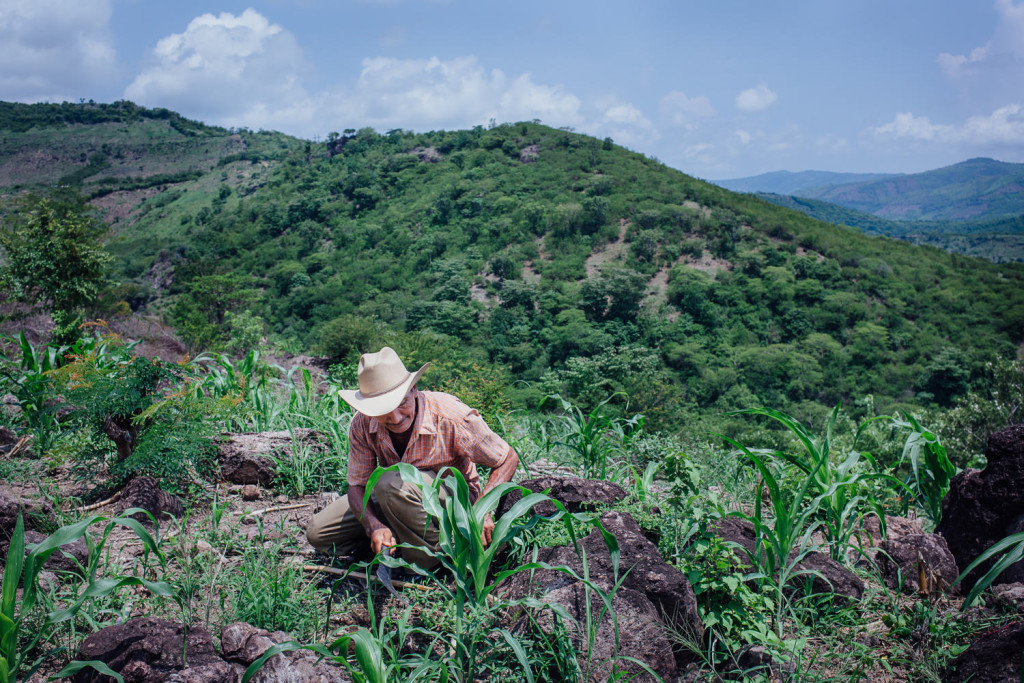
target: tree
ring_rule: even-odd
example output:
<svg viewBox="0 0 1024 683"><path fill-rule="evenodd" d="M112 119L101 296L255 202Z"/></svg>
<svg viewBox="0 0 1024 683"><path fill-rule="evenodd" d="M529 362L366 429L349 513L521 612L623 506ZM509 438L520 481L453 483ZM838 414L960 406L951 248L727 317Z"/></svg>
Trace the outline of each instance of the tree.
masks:
<svg viewBox="0 0 1024 683"><path fill-rule="evenodd" d="M106 230L106 225L85 213L84 204L76 197L41 197L32 195L21 199L0 227L0 243L7 261L0 270L0 288L13 300L40 305L50 313L55 323L53 338L56 343L67 343L77 339L83 308L94 300L104 279L110 257L99 243Z"/></svg>

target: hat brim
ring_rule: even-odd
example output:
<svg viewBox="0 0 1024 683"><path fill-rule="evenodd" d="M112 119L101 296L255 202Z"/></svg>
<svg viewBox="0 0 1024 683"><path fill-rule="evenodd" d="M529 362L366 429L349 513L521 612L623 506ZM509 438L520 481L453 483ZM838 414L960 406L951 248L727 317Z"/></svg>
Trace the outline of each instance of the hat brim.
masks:
<svg viewBox="0 0 1024 683"><path fill-rule="evenodd" d="M407 379L393 389L385 393L369 397L365 396L358 390L350 390L342 389L338 391L340 396L357 411L371 417L381 416L391 412L399 406L410 389L429 366L431 362L427 362L418 370L414 373L410 373Z"/></svg>

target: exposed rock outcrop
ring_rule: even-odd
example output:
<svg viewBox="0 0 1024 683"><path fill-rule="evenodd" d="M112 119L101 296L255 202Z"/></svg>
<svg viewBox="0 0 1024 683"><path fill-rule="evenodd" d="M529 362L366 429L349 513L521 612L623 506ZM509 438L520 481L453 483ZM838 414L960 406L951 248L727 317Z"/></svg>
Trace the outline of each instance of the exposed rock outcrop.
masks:
<svg viewBox="0 0 1024 683"><path fill-rule="evenodd" d="M88 636L79 647L78 659L102 661L123 677L126 683L168 683L175 681L194 683L236 683L240 679L235 669L217 655L212 638L206 630L198 626L188 629L186 644L184 626L153 617L130 619L123 624L107 627ZM73 677L74 683L105 683L113 679L90 669L84 669ZM183 658L183 645L187 646L187 667Z"/></svg>
<svg viewBox="0 0 1024 683"><path fill-rule="evenodd" d="M1024 622L1015 622L1007 627L984 636L974 643L951 664L942 679L945 683L1019 683L1021 674L1021 654L1024 650Z"/></svg>
<svg viewBox="0 0 1024 683"><path fill-rule="evenodd" d="M280 653L268 659L254 677L250 679L251 683L275 683L283 681L292 681L306 683L347 683L350 679L343 668L318 660L319 656L307 649ZM249 664L255 661L272 645L292 640L291 636L283 632L271 632L240 622L225 626L221 636L221 654L238 672L240 680Z"/></svg>
<svg viewBox="0 0 1024 683"><path fill-rule="evenodd" d="M1011 534L1021 530L1024 519L1024 445L1024 425L1014 425L990 436L986 451L987 465L985 470L965 470L954 477L948 494L943 503L942 519L936 531L944 536L959 568L965 568L993 544ZM1024 561L1012 565L996 579L996 583L1024 582ZM965 580L965 585L972 585L991 565L991 561L973 571Z"/></svg>
<svg viewBox="0 0 1024 683"><path fill-rule="evenodd" d="M553 476L543 476L536 478L522 481L517 484L533 492L546 492L552 498L562 503L569 512L581 512L592 511L602 506L609 506L628 497L628 492L622 487L610 481ZM519 490L512 490L502 499L497 511L497 516L501 516L523 497ZM556 508L551 502L543 502L534 506L533 513L548 516L556 513Z"/></svg>
<svg viewBox="0 0 1024 683"><path fill-rule="evenodd" d="M623 613L618 616L647 634L667 626L698 641L703 635L703 625L698 616L693 588L681 572L664 561L655 545L648 540L630 514L612 511L600 517L605 530L615 536L620 550L619 577L626 575L620 590ZM511 576L499 590L512 599L535 595L546 601L561 604L572 613L583 605L584 585L568 574L555 570L541 570ZM578 554L573 547L546 548L539 551L538 561L568 567L579 577L585 574L581 554L585 554L587 564L586 573L592 582L604 590L611 590L615 580L612 558L600 530L596 529L580 541L582 553ZM671 647L649 636L635 641L620 641L619 655L634 656L649 665L664 679L671 680L679 666L691 660L692 654L677 646ZM615 646L612 642L595 643L593 661L598 653ZM610 637L614 634L603 625L601 632ZM604 679L595 671L595 680L608 680L606 670ZM580 665L587 666L586 655L582 653ZM656 652L669 652L673 655L668 658Z"/></svg>
<svg viewBox="0 0 1024 683"><path fill-rule="evenodd" d="M292 456L293 440L292 434L288 431L272 432L224 434L217 441L219 463L223 480L238 484L255 484L266 487L271 485L276 475L276 468L273 457L288 458ZM321 453L326 453L330 445L319 432L311 429L295 429L294 438L304 447L309 448Z"/></svg>
<svg viewBox="0 0 1024 683"><path fill-rule="evenodd" d="M888 587L895 590L902 586L903 592L930 594L945 592L959 592L959 587L953 586L959 574L956 562L944 538L938 534L909 534L890 538L880 543L876 559L882 578Z"/></svg>

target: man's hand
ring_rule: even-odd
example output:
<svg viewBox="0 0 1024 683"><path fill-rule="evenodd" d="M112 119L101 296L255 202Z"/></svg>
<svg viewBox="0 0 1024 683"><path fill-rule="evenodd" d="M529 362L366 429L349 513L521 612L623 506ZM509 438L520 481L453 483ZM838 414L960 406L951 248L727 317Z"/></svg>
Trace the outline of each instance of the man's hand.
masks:
<svg viewBox="0 0 1024 683"><path fill-rule="evenodd" d="M484 547L488 547L492 541L493 532L495 525L491 513L488 513L485 517L483 524L482 539Z"/></svg>
<svg viewBox="0 0 1024 683"><path fill-rule="evenodd" d="M370 537L371 549L375 555L381 553L385 548L389 548L395 545L396 541L390 529L386 527L381 527L373 532Z"/></svg>

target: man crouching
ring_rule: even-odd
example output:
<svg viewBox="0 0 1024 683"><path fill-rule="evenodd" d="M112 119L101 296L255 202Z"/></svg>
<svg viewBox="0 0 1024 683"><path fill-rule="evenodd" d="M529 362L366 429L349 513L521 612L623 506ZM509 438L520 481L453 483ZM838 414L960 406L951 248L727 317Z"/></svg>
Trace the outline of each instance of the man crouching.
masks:
<svg viewBox="0 0 1024 683"><path fill-rule="evenodd" d="M368 536L371 551L376 554L398 543L438 550L438 527L425 511L419 487L403 480L397 471L386 472L374 486L370 505L363 507L369 475L379 466L386 467L402 462L415 466L429 482L445 467L452 467L464 474L472 502L497 485L511 480L520 460L512 448L488 427L478 412L447 393L417 390L416 382L430 364L423 365L416 373L410 373L394 350L386 346L380 352L361 355L358 368L358 391L341 390L339 395L357 411L349 427L348 492L312 518L306 531L309 542L322 553L356 554ZM405 547L402 558L428 570L439 562L424 551ZM485 488L481 492L476 463L492 469ZM484 522L483 543L489 546L495 524L489 514Z"/></svg>

